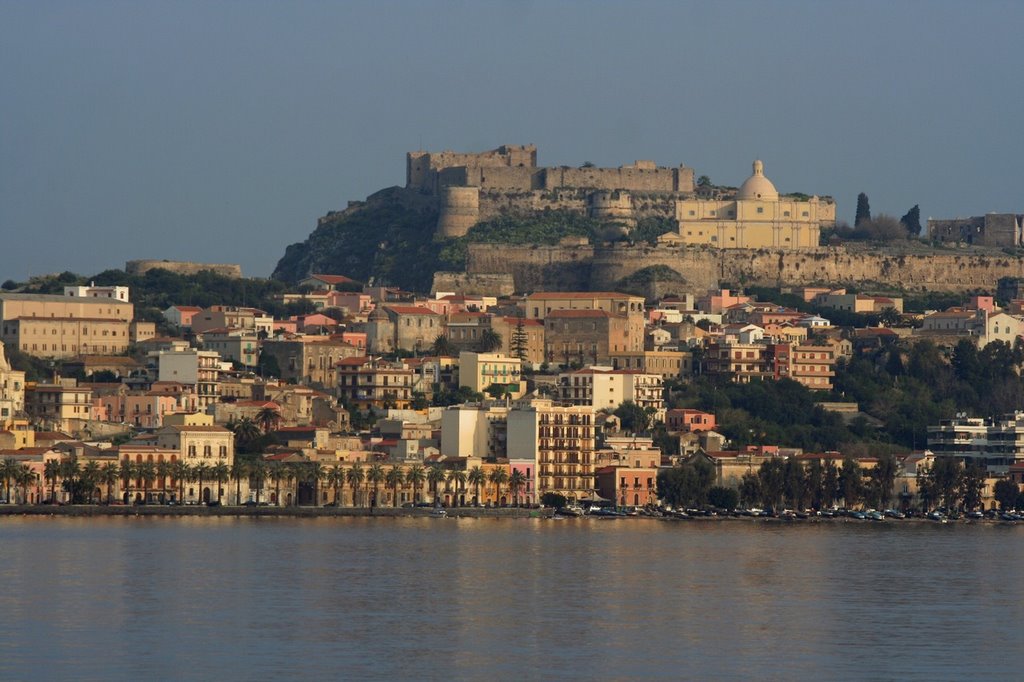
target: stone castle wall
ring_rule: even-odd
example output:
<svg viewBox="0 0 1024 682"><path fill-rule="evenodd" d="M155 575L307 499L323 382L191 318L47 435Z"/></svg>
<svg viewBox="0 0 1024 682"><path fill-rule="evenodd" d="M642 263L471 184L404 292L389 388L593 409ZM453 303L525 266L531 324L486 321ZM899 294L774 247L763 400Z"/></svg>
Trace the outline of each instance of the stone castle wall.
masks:
<svg viewBox="0 0 1024 682"><path fill-rule="evenodd" d="M565 289L613 289L621 279L650 266L662 265L676 271L684 279L686 291L701 291L727 283L732 285L793 286L822 284L874 286L880 289L962 292L995 289L1000 277L1024 277L1024 259L997 254L920 253L908 254L868 253L837 247L800 251L773 249L735 249L723 250L665 245L656 246L619 244L597 247L591 245L538 247L474 244L469 247L467 270L470 274L489 273L511 273L518 292Z"/></svg>
<svg viewBox="0 0 1024 682"><path fill-rule="evenodd" d="M211 264L192 262L142 259L126 261L125 272L129 274L140 275L154 269L163 269L177 274L188 275L194 275L202 271L207 270L226 277L241 278L242 274L241 266L237 264Z"/></svg>

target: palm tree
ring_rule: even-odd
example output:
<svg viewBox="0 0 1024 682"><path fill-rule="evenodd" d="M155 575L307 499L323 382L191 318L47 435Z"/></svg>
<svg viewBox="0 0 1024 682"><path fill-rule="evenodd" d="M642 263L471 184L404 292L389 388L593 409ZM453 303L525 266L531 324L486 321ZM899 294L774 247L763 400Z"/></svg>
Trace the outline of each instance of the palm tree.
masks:
<svg viewBox="0 0 1024 682"><path fill-rule="evenodd" d="M398 465L393 465L388 471L386 475L386 484L392 489L393 495L393 507L398 507L398 487L404 482L404 475L402 470Z"/></svg>
<svg viewBox="0 0 1024 682"><path fill-rule="evenodd" d="M453 485L454 490L452 506L459 506L459 493L465 489L465 485L467 481L467 473L461 469L454 469L449 471L447 477L449 485Z"/></svg>
<svg viewBox="0 0 1024 682"><path fill-rule="evenodd" d="M135 466L127 457L119 464L119 475L123 483L123 489L124 501L127 502L130 493L131 481L135 472Z"/></svg>
<svg viewBox="0 0 1024 682"><path fill-rule="evenodd" d="M256 422L262 427L264 434L269 434L280 420L280 413L276 408L270 407L265 407L260 410L256 416Z"/></svg>
<svg viewBox="0 0 1024 682"><path fill-rule="evenodd" d="M267 477L267 463L261 456L249 463L248 470L250 478L250 483L255 482L256 494L255 502L259 506L264 481ZM280 498L278 497L278 505Z"/></svg>
<svg viewBox="0 0 1024 682"><path fill-rule="evenodd" d="M353 491L353 506L357 506L356 496L360 486L365 478L365 474L362 469L360 464L357 462L352 465L346 473L346 479Z"/></svg>
<svg viewBox="0 0 1024 682"><path fill-rule="evenodd" d="M432 490L433 496L432 502L436 507L438 502L438 489L439 483L445 480L446 476L444 469L439 464L434 464L428 468L426 476L429 485Z"/></svg>
<svg viewBox="0 0 1024 682"><path fill-rule="evenodd" d="M334 491L334 503L335 507L341 506L339 499L339 487L344 486L344 469L340 464L336 463L328 469L327 477L327 481Z"/></svg>
<svg viewBox="0 0 1024 682"><path fill-rule="evenodd" d="M259 425L251 417L244 417L232 423L227 426L233 432L239 449L243 450L247 450L249 445L258 439L263 433Z"/></svg>
<svg viewBox="0 0 1024 682"><path fill-rule="evenodd" d="M203 484L204 480L208 480L210 476L211 470L210 466L204 462L201 462L192 468L192 472L193 480L197 482L197 492L200 503L204 502L203 497Z"/></svg>
<svg viewBox="0 0 1024 682"><path fill-rule="evenodd" d="M307 473L313 484L313 498L314 506L320 506L320 494L319 485L321 481L325 476L326 471L322 464L318 461L313 461L307 467Z"/></svg>
<svg viewBox="0 0 1024 682"><path fill-rule="evenodd" d="M191 476L190 466L182 460L177 460L171 463L170 472L171 477L178 487L178 495L177 500L179 504L184 504L184 484Z"/></svg>
<svg viewBox="0 0 1024 682"><path fill-rule="evenodd" d="M475 487L475 505L479 506L481 501L480 496L480 490L482 485L486 482L487 478L485 470L480 466L474 466L469 472L467 476L468 482Z"/></svg>
<svg viewBox="0 0 1024 682"><path fill-rule="evenodd" d="M292 482L297 480L297 473L293 464L289 463L282 463L282 477L285 482L287 487L290 489L292 488ZM297 505L297 494L292 496L292 503Z"/></svg>
<svg viewBox="0 0 1024 682"><path fill-rule="evenodd" d="M502 336L491 328L487 328L482 331L476 347L478 351L486 353L492 352L502 347Z"/></svg>
<svg viewBox="0 0 1024 682"><path fill-rule="evenodd" d="M156 469L154 463L149 460L140 464L136 468L136 475L141 480L143 488L143 502L149 502L149 491L150 485L156 477Z"/></svg>
<svg viewBox="0 0 1024 682"><path fill-rule="evenodd" d="M273 461L268 464L267 470L270 480L274 483L275 489L275 506L281 506L280 483L284 479L285 475L284 465L278 461Z"/></svg>
<svg viewBox="0 0 1024 682"><path fill-rule="evenodd" d="M171 471L171 463L161 457L156 463L156 477L159 485L157 486L160 490L160 498L162 502L166 496L167 483L167 479L170 475Z"/></svg>
<svg viewBox="0 0 1024 682"><path fill-rule="evenodd" d="M60 476L61 464L60 460L56 459L50 459L45 462L44 467L44 480L48 482L50 486L50 501L55 503L55 488L57 480Z"/></svg>
<svg viewBox="0 0 1024 682"><path fill-rule="evenodd" d="M109 505L112 501L112 494L113 486L117 483L120 478L119 468L117 464L113 462L107 462L102 468L100 474L100 481L105 485L107 492L107 504Z"/></svg>
<svg viewBox="0 0 1024 682"><path fill-rule="evenodd" d="M37 480L37 475L28 464L21 464L18 468L15 478L16 483L22 487L22 504L28 504L28 494L29 486L33 485Z"/></svg>
<svg viewBox="0 0 1024 682"><path fill-rule="evenodd" d="M495 504L496 506L500 505L501 493L502 484L503 485L509 481L509 474L505 468L501 466L496 466L491 472L488 477L491 483L495 484L496 489L495 498Z"/></svg>
<svg viewBox="0 0 1024 682"><path fill-rule="evenodd" d="M520 470L516 468L509 477L509 489L513 499L513 504L518 507L519 504L519 493L525 486L527 482L526 475Z"/></svg>
<svg viewBox="0 0 1024 682"><path fill-rule="evenodd" d="M373 487L373 495L370 501L372 507L378 506L378 488L380 483L384 482L386 475L382 465L378 462L374 462L367 472L367 481L368 487L371 483Z"/></svg>
<svg viewBox="0 0 1024 682"><path fill-rule="evenodd" d="M236 486L236 491L235 504L237 505L241 504L240 493L240 483L242 478L246 476L248 469L245 461L236 457L230 468L230 476L235 480Z"/></svg>
<svg viewBox="0 0 1024 682"><path fill-rule="evenodd" d="M220 504L222 499L222 486L230 480L231 470L227 464L223 462L218 462L212 469L212 475L218 486L217 502Z"/></svg>
<svg viewBox="0 0 1024 682"><path fill-rule="evenodd" d="M81 467L76 456L72 455L61 462L61 477L63 480L63 486L71 496L71 503L80 503L80 499L76 499L77 484L81 473Z"/></svg>
<svg viewBox="0 0 1024 682"><path fill-rule="evenodd" d="M418 464L413 464L406 473L405 477L406 481L412 489L412 501L415 503L419 501L418 496L419 491L422 487L423 482L426 480L426 473L423 467Z"/></svg>
<svg viewBox="0 0 1024 682"><path fill-rule="evenodd" d="M434 340L431 346L431 354L438 356L450 356L455 355L454 348L446 335L440 333Z"/></svg>
<svg viewBox="0 0 1024 682"><path fill-rule="evenodd" d="M0 475L3 479L5 492L5 498L10 504L12 501L10 491L10 484L17 472L18 463L14 460L9 458L4 460L2 464L0 464Z"/></svg>
<svg viewBox="0 0 1024 682"><path fill-rule="evenodd" d="M88 503L93 505L95 488L100 479L101 469L100 464L94 460L89 460L83 468L81 479L88 487L89 494L88 497Z"/></svg>

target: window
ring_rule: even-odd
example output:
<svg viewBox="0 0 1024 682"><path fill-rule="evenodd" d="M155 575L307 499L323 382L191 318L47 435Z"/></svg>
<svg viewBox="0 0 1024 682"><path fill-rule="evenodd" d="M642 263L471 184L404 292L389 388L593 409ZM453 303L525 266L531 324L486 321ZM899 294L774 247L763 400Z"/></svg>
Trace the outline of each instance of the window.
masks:
<svg viewBox="0 0 1024 682"><path fill-rule="evenodd" d="M763 214L764 210L763 207L759 207L761 206L757 207L757 211L755 211L759 214Z"/></svg>

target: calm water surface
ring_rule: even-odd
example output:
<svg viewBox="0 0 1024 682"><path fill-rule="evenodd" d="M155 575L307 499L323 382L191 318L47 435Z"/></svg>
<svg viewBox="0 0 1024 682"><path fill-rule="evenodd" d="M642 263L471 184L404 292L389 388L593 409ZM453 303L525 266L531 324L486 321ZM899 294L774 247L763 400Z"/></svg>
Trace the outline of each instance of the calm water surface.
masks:
<svg viewBox="0 0 1024 682"><path fill-rule="evenodd" d="M273 679L282 676L316 679L923 679L978 677L1021 679L1024 644L1024 527L867 524L668 523L652 520L370 519L0 518L0 679Z"/></svg>

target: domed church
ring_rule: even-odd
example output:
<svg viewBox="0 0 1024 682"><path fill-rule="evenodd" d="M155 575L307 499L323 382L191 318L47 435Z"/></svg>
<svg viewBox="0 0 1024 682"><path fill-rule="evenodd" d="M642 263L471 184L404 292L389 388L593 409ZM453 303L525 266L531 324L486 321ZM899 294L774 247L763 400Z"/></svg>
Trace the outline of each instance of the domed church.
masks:
<svg viewBox="0 0 1024 682"><path fill-rule="evenodd" d="M805 249L818 247L820 228L835 226L835 203L830 199L821 199L815 196L808 198L798 195L780 198L775 186L764 174L764 165L759 159L753 162L753 174L742 183L734 198L716 199L699 198L680 200L676 205L678 232L662 235L658 241L671 243L702 244L720 248L754 248L773 247Z"/></svg>

